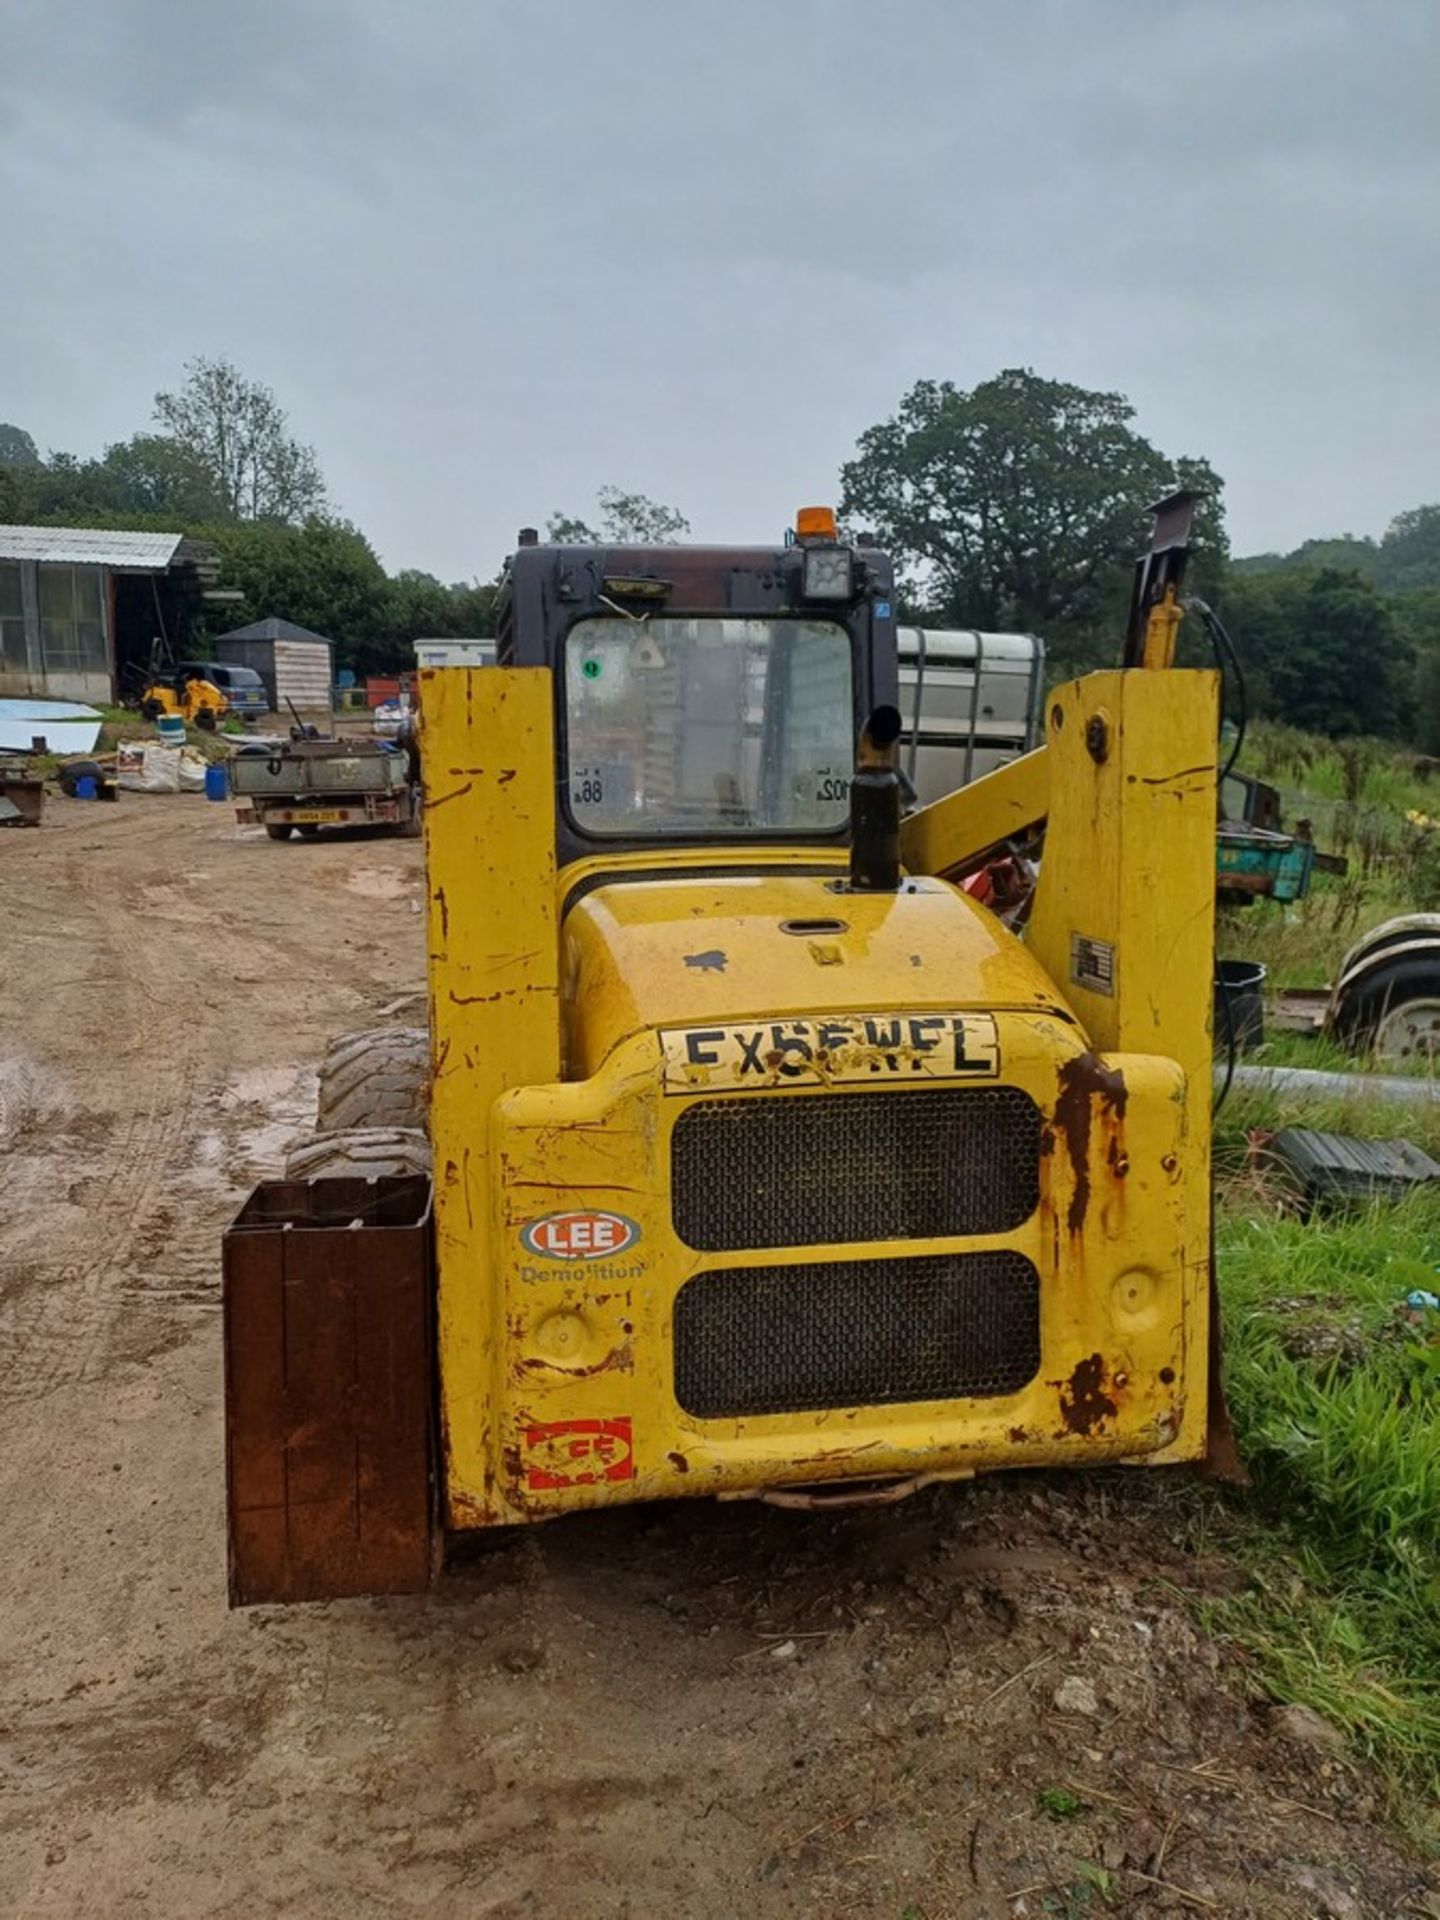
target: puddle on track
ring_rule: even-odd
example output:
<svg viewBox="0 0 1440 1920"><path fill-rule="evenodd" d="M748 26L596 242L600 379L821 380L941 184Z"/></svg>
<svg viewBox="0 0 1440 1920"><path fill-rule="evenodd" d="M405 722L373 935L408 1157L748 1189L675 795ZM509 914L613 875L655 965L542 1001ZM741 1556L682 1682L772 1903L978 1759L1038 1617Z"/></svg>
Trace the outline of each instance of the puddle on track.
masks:
<svg viewBox="0 0 1440 1920"><path fill-rule="evenodd" d="M261 1179L281 1177L288 1148L313 1129L318 1075L311 1066L250 1069L237 1075L220 1091L215 1104L223 1125L203 1131L196 1141L190 1178L198 1187L230 1189Z"/></svg>

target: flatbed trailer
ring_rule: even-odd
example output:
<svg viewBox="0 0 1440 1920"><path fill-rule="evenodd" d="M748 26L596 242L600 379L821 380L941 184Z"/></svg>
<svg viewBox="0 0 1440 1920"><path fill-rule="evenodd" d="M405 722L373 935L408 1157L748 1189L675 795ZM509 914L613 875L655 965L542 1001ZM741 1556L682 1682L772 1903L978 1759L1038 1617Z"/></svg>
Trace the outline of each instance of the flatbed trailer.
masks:
<svg viewBox="0 0 1440 1920"><path fill-rule="evenodd" d="M309 838L325 827L369 826L404 833L420 832L420 789L414 757L403 745L370 739L331 740L297 740L269 745L258 743L241 748L231 763L231 781L240 824L262 824L272 839L285 840L295 831Z"/></svg>

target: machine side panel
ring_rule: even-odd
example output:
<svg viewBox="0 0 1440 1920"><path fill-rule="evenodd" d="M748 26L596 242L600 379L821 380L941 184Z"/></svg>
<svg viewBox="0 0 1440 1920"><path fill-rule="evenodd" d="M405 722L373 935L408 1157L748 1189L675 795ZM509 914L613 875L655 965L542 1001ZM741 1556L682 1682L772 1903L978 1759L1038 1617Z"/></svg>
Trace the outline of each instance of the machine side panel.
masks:
<svg viewBox="0 0 1440 1920"><path fill-rule="evenodd" d="M1098 1053L1132 1052L1162 1055L1179 1063L1189 1088L1175 1176L1195 1195L1207 1193L1210 1176L1211 1009L1214 948L1218 677L1212 670L1098 673L1056 689L1050 697L1047 724L1050 802L1045 851L1026 943L1074 1008ZM1193 1206L1189 1216L1199 1230L1183 1252L1197 1339L1195 1352L1204 1353L1210 1250L1206 1210ZM1187 1399L1187 1422L1204 1422L1205 1395L1194 1391ZM1193 1435L1185 1433L1180 1447L1193 1454Z"/></svg>
<svg viewBox="0 0 1440 1920"><path fill-rule="evenodd" d="M431 1130L435 1164L438 1319L445 1510L452 1527L481 1525L492 1505L488 1489L492 1380L503 1325L490 1261L491 1115L498 1096L513 1087L554 1082L561 1072L554 835L554 760L551 675L543 667L430 669L419 676L428 890L432 1059Z"/></svg>

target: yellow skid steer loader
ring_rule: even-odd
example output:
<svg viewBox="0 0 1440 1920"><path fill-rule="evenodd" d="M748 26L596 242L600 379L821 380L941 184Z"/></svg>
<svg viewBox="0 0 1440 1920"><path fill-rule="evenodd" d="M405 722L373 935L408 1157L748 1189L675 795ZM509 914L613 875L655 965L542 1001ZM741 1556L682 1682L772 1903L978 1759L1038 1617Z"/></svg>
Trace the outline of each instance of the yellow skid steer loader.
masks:
<svg viewBox="0 0 1440 1920"><path fill-rule="evenodd" d="M429 1028L347 1039L322 1077L322 1128L244 1208L224 1244L231 1599L238 1602L417 1588L432 1578L446 1534L550 1520L582 1508L685 1496L882 1502L920 1485L1016 1466L1194 1463L1226 1450L1211 1293L1210 1149L1217 674L1173 665L1192 501L1168 500L1137 578L1123 665L1056 689L1039 750L907 817L898 762L896 612L890 559L840 538L828 510L802 512L794 541L774 548L542 546L527 532L507 569L496 666L436 668L419 676L429 943ZM1023 938L957 883L1044 822L1044 853Z"/></svg>

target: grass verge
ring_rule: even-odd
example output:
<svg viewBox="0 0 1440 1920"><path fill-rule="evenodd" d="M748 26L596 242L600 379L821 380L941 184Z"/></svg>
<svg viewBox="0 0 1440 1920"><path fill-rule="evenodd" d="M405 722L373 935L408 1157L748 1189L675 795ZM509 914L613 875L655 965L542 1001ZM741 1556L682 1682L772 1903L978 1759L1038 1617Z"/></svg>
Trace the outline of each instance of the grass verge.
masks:
<svg viewBox="0 0 1440 1920"><path fill-rule="evenodd" d="M1416 1838L1440 1848L1440 1313L1405 1309L1409 1292L1440 1288L1440 1200L1426 1193L1404 1204L1306 1222L1232 1201L1218 1220L1229 1399L1255 1488L1230 1508L1238 1523L1234 1544L1251 1578L1246 1592L1209 1605L1210 1623L1247 1646L1274 1696L1310 1706L1338 1726L1391 1783L1395 1816Z"/></svg>
<svg viewBox="0 0 1440 1920"><path fill-rule="evenodd" d="M1427 1847L1440 1851L1440 1313L1407 1314L1403 1301L1413 1290L1440 1291L1440 1197L1423 1193L1404 1203L1302 1220L1280 1208L1272 1181L1253 1166L1251 1135L1296 1125L1376 1139L1407 1138L1440 1159L1440 1103L1390 1104L1369 1095L1319 1097L1235 1087L1217 1118L1214 1151L1219 1269L1225 1319L1227 1392L1254 1489L1224 1503L1226 1542L1249 1574L1245 1592L1207 1604L1210 1624L1247 1646L1271 1695L1319 1711L1388 1779L1396 1821ZM1247 738L1246 769L1279 786L1287 824L1309 819L1318 845L1347 858L1346 876L1318 876L1304 901L1223 910L1216 936L1221 955L1263 961L1273 986L1315 987L1333 980L1343 954L1360 934L1397 914L1440 907L1440 785L1434 764L1371 741L1326 742L1262 721ZM1355 1074L1368 1066L1331 1040L1276 1033L1251 1060Z"/></svg>

